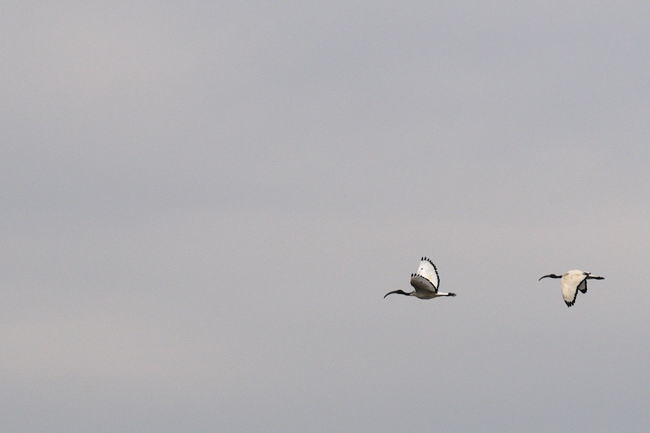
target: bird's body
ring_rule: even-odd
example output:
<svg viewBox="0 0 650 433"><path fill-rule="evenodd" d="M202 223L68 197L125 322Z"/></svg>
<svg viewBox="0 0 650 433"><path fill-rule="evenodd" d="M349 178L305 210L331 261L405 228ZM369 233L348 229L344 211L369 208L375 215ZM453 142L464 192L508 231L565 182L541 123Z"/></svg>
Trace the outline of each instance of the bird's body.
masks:
<svg viewBox="0 0 650 433"><path fill-rule="evenodd" d="M570 270L561 275L551 274L545 275L539 278L539 281L544 278L552 278L561 279L560 283L562 295L565 303L568 307L574 306L578 291L585 293L587 292L587 280L592 279L602 280L605 277L597 276L592 276L591 273L578 270Z"/></svg>
<svg viewBox="0 0 650 433"><path fill-rule="evenodd" d="M439 275L436 267L430 259L426 257L422 257L417 272L411 275L410 283L414 288L415 290L411 292L406 292L399 290L389 292L383 297L385 298L389 295L394 293L409 296L413 296L422 299L430 299L445 296L456 296L455 293L447 293L438 291L439 283Z"/></svg>

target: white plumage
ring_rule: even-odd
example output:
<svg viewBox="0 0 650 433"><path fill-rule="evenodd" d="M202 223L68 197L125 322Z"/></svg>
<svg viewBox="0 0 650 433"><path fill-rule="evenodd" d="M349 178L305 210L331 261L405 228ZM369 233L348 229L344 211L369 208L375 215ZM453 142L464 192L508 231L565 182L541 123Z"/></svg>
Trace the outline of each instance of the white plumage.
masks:
<svg viewBox="0 0 650 433"><path fill-rule="evenodd" d="M428 257L422 257L416 273L411 274L410 284L414 287L415 290L411 292L405 292L402 290L395 290L387 293L384 297L385 298L389 295L395 293L410 296L414 296L420 299L430 299L443 296L456 296L456 294L451 292L447 293L438 291L439 283L439 277L437 269L434 263Z"/></svg>
<svg viewBox="0 0 650 433"><path fill-rule="evenodd" d="M574 306L578 291L585 293L587 292L587 280L592 279L602 280L604 277L591 275L591 273L578 270L570 270L561 275L551 274L545 275L539 278L539 281L544 278L552 278L561 279L560 283L562 295L565 303L569 307Z"/></svg>

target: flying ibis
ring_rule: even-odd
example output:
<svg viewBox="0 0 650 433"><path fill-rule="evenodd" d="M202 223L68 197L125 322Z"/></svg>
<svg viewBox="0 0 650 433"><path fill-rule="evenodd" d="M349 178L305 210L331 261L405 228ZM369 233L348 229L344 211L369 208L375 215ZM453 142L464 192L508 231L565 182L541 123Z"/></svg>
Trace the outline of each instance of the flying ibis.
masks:
<svg viewBox="0 0 650 433"><path fill-rule="evenodd" d="M434 263L428 257L422 257L418 268L417 272L411 275L410 283L414 288L415 290L411 292L406 292L402 290L395 290L387 293L384 297L385 298L389 295L395 293L410 296L414 296L420 299L430 299L445 296L456 296L455 293L438 292L439 282L439 277L437 269Z"/></svg>
<svg viewBox="0 0 650 433"><path fill-rule="evenodd" d="M585 293L587 292L587 280L591 279L600 280L605 278L601 276L594 276L590 273L579 270L571 270L561 275L551 274L545 275L539 278L539 281L544 278L550 278L561 279L560 283L562 295L567 307L570 307L574 305L578 291Z"/></svg>

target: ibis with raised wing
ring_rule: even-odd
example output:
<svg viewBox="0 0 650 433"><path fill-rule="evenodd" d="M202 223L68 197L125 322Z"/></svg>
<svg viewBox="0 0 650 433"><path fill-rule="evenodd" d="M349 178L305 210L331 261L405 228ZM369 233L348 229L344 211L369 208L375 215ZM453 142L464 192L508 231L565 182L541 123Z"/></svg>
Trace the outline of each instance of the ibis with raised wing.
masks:
<svg viewBox="0 0 650 433"><path fill-rule="evenodd" d="M456 294L451 292L447 293L438 291L440 281L438 272L434 263L428 257L422 257L418 268L417 272L411 275L410 283L415 290L408 292L401 290L396 290L388 292L384 297L385 298L391 294L398 294L416 297L420 299L429 299L446 296L456 296Z"/></svg>

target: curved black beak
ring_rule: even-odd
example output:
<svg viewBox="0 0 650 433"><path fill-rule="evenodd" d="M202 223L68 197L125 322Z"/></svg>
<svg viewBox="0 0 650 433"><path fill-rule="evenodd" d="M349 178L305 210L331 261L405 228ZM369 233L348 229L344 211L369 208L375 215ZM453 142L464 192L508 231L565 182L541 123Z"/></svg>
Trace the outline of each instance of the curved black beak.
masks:
<svg viewBox="0 0 650 433"><path fill-rule="evenodd" d="M385 295L384 296L384 300L388 295L392 294L396 294L409 295L408 293L403 291L404 290L397 290L389 292Z"/></svg>

